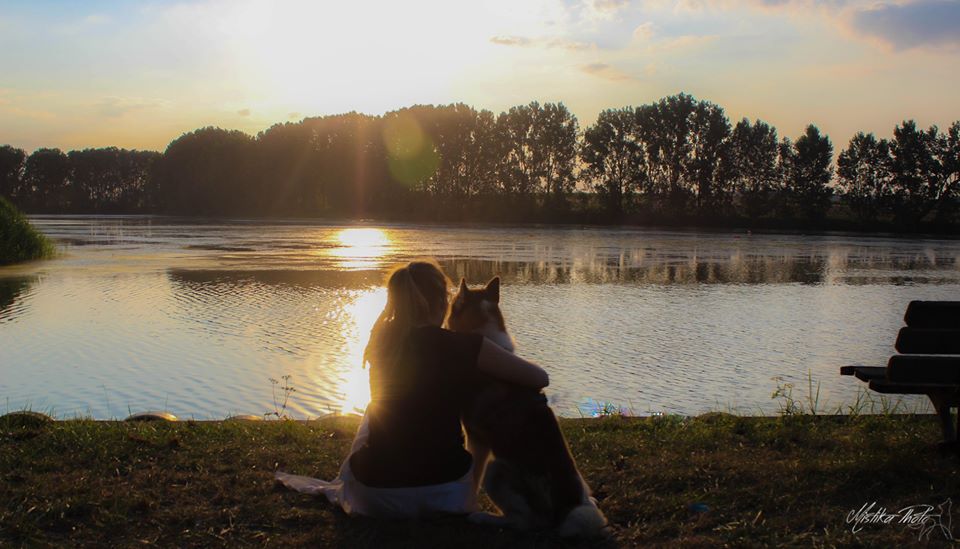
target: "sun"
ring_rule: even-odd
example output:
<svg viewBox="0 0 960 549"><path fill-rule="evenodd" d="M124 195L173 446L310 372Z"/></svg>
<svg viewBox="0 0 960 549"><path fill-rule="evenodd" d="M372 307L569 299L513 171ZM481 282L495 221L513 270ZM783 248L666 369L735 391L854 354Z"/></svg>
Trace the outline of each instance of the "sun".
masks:
<svg viewBox="0 0 960 549"><path fill-rule="evenodd" d="M217 23L232 40L226 46L236 73L248 86L247 101L260 111L326 113L358 109L375 112L424 101L441 102L450 92L455 83L470 75L478 63L488 60L490 51L499 51L488 37L498 32L488 26L498 21L488 9L473 9L472 24L481 15L485 17L487 28L459 24L459 16L446 0L425 0L413 2L338 2L245 0L232 3L227 21Z"/></svg>

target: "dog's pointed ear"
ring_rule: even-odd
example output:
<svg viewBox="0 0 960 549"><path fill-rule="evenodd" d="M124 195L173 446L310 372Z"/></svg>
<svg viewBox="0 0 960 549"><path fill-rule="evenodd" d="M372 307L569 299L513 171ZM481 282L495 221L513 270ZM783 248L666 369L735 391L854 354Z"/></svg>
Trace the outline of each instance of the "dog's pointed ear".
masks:
<svg viewBox="0 0 960 549"><path fill-rule="evenodd" d="M499 303L500 291L500 280L499 276L496 276L490 280L485 287L485 291L488 297L495 303Z"/></svg>
<svg viewBox="0 0 960 549"><path fill-rule="evenodd" d="M465 277L462 277L460 283L458 291L461 293L466 293L467 289L468 289Z"/></svg>

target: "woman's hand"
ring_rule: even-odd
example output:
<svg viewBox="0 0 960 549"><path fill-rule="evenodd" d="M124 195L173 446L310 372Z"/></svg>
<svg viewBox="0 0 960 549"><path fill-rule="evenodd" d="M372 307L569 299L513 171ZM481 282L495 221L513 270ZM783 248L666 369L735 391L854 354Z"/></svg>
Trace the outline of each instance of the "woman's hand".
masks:
<svg viewBox="0 0 960 549"><path fill-rule="evenodd" d="M549 385L549 376L543 368L516 355L504 349L489 339L484 338L477 359L477 366L479 370L505 381L535 389L541 389Z"/></svg>

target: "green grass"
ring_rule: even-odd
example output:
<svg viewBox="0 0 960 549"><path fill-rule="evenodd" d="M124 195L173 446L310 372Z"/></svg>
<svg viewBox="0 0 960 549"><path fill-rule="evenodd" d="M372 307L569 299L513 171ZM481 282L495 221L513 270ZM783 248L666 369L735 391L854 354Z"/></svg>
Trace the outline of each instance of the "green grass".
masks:
<svg viewBox="0 0 960 549"><path fill-rule="evenodd" d="M0 422L0 546L121 546L424 547L492 548L505 546L538 547L579 546L546 533L520 533L476 526L456 517L418 522L350 518L324 500L277 488L272 476L276 469L324 478L334 478L358 423L355 418L335 417L317 421L130 423L79 420L51 422ZM700 417L565 419L561 422L579 466L611 522L609 539L581 543L582 547L655 545L746 546L903 546L917 543L918 532L901 525L868 525L856 535L845 521L848 513L873 500L892 511L914 504L939 504L949 497L960 502L957 456L938 453L939 427L931 415L881 415L746 417L714 412ZM943 544L942 534L934 532L928 545ZM707 505L706 513L689 510L694 503Z"/></svg>
<svg viewBox="0 0 960 549"><path fill-rule="evenodd" d="M4 198L0 196L0 265L52 257L56 250L50 240L34 228L19 210Z"/></svg>

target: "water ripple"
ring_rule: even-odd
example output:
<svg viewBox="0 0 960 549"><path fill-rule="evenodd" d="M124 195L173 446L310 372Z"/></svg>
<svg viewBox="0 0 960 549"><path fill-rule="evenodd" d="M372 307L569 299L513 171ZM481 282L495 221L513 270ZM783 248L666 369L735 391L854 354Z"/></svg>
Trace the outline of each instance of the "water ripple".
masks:
<svg viewBox="0 0 960 549"><path fill-rule="evenodd" d="M124 418L129 412L165 408L182 417L221 418L231 414L276 412L272 380L288 374L295 389L285 411L299 417L312 417L343 409L366 374L359 366L363 338L382 303L383 271L393 263L433 255L453 278L479 283L497 274L503 278L502 307L521 354L541 363L551 371L550 401L561 415L579 415L588 407L610 402L638 413L669 412L691 414L718 408L773 413L779 404L769 397L778 384L793 383L799 396L820 383L822 402L852 402L862 385L837 375L837 366L850 363L883 364L888 357L907 302L913 299L957 299L960 294L960 246L956 241L860 237L840 234L815 236L669 232L645 230L387 226L389 242L369 249L344 244L337 237L347 227L320 223L202 223L154 218L94 218L44 217L34 221L61 246L64 255L52 261L0 268L0 397L10 409L28 406L65 415Z"/></svg>

